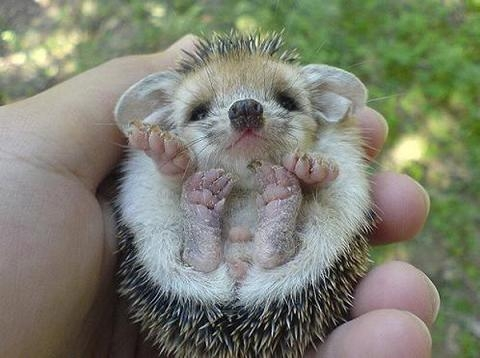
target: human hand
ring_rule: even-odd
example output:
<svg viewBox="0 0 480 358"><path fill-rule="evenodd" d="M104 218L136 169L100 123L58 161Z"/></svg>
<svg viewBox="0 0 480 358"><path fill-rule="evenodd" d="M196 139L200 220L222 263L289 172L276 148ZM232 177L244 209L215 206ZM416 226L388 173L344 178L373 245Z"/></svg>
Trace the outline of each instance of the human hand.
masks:
<svg viewBox="0 0 480 358"><path fill-rule="evenodd" d="M50 357L54 356L143 357L154 355L147 344L140 343L136 328L125 319L125 308L116 299L114 277L116 243L110 213L102 198L100 184L121 158L123 138L113 122L113 107L120 94L131 84L150 73L159 71L173 65L181 49L193 47L193 37L185 37L161 54L128 57L114 60L78 76L32 98L0 108L0 338L0 356L11 357L21 356ZM325 357L384 357L427 357L430 350L430 337L427 328L434 320L438 306L438 294L430 282L420 271L405 263L390 263L375 268L358 286L353 314L354 319L335 330L319 349ZM374 197L383 218L372 238L374 244L407 240L420 230L428 210L428 200L420 187L407 177L391 173L385 173L374 176ZM372 158L380 149L384 141L386 125L381 116L368 109L358 115L368 146L367 151Z"/></svg>
<svg viewBox="0 0 480 358"><path fill-rule="evenodd" d="M380 265L372 269L357 287L352 315L353 319L333 331L316 353L310 352L309 357L335 358L352 357L358 358L403 357L431 357L431 339L429 329L434 323L439 309L440 301L439 295L435 287L425 274L408 263L396 261ZM373 245L378 245L404 241L411 239L421 230L428 214L430 204L428 195L420 185L407 176L388 172L373 175L373 198L381 219L370 238ZM383 118L373 110L367 108L357 115L366 143L366 150L369 158L373 159L381 149L387 134L387 126Z"/></svg>

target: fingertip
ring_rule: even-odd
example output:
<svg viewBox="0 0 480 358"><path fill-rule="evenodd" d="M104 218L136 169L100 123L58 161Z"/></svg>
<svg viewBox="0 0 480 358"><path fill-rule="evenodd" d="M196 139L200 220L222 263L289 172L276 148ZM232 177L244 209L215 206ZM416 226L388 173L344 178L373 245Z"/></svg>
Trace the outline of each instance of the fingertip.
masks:
<svg viewBox="0 0 480 358"><path fill-rule="evenodd" d="M412 179L411 179L415 185L416 185L419 192L424 200L424 204L426 215L427 217L430 211L430 207L431 203L429 194L428 193L424 187L418 182Z"/></svg>
<svg viewBox="0 0 480 358"><path fill-rule="evenodd" d="M430 357L432 343L430 333L424 322L409 312L390 309L383 309L370 312L344 324L335 330L327 339L315 356L325 358L348 358L352 357L359 358L373 358L396 357L421 358Z"/></svg>
<svg viewBox="0 0 480 358"><path fill-rule="evenodd" d="M168 69L174 68L182 57L184 55L183 52L190 52L194 50L196 45L198 42L198 37L192 34L187 34L182 37L172 44L166 49L160 52L155 53L147 55L143 55L147 58L151 73L163 70Z"/></svg>
<svg viewBox="0 0 480 358"><path fill-rule="evenodd" d="M364 144L366 155L372 159L376 157L382 148L388 135L388 125L386 120L380 113L369 107L364 107L357 112L356 116L358 120L362 137L365 143Z"/></svg>
<svg viewBox="0 0 480 358"><path fill-rule="evenodd" d="M186 51L190 51L194 49L199 40L199 38L195 35L190 33L185 35L179 39L174 43L168 47L166 51L169 52L176 52L182 50Z"/></svg>
<svg viewBox="0 0 480 358"><path fill-rule="evenodd" d="M358 284L355 294L355 301L352 313L352 317L358 317L371 311L389 308L397 309L411 312L421 319L427 326L431 326L435 322L440 305L440 297L437 289L428 277L421 271L406 262L394 261L376 267Z"/></svg>
<svg viewBox="0 0 480 358"><path fill-rule="evenodd" d="M412 238L422 229L428 215L430 203L428 195L421 185L407 175L398 174L390 172L384 172L372 176L372 194L375 206L376 213L379 217L376 227L371 236L371 242L374 244L383 244L408 240Z"/></svg>

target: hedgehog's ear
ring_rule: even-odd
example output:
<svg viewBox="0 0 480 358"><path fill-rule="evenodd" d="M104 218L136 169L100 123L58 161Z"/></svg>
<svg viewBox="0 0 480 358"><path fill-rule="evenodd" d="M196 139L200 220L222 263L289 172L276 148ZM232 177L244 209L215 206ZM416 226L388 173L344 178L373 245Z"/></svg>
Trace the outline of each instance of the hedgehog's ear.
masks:
<svg viewBox="0 0 480 358"><path fill-rule="evenodd" d="M310 99L312 103L314 116L318 119L332 123L337 123L351 115L354 111L365 106L367 95L367 91L365 87L357 77L350 73L341 69L325 65L310 64L301 69L303 76L307 83L307 89L310 94Z"/></svg>
<svg viewBox="0 0 480 358"><path fill-rule="evenodd" d="M115 108L115 117L117 124L124 134L126 135L132 122L139 121L151 124L158 124L162 127L168 127L172 125L168 120L173 109L171 105L172 101L171 97L180 79L178 73L171 71L165 71L150 75L131 86L120 98Z"/></svg>

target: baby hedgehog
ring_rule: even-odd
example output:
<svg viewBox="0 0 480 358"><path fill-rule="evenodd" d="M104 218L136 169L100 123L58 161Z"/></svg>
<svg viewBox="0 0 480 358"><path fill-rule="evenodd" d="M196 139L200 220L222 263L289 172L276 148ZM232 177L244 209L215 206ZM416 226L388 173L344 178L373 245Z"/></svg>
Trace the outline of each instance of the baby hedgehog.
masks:
<svg viewBox="0 0 480 358"><path fill-rule="evenodd" d="M366 88L355 76L343 70L325 65L299 65L294 51L282 51L282 36L276 32L265 36L232 33L201 40L194 51L186 54L177 69L152 74L129 88L119 101L115 111L117 124L128 138L131 149L124 163L119 193L115 203L121 241L120 294L128 301L131 316L161 353L178 357L300 357L311 345L320 343L330 331L348 318L355 286L366 271L368 246L365 236L369 229L371 205L365 159L353 114L366 104Z"/></svg>

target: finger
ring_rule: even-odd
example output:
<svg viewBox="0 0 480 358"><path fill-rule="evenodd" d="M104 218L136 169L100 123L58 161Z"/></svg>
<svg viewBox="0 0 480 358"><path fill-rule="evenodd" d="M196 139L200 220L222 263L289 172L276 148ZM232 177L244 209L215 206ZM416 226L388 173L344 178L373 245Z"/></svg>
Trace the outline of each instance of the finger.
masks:
<svg viewBox="0 0 480 358"><path fill-rule="evenodd" d="M390 308L407 311L411 312L422 320L427 326L431 326L435 320L437 316L440 304L440 298L437 290L431 281L425 274L408 263L395 261L374 268L359 284L356 288L354 306L352 312L352 317L358 317L371 311Z"/></svg>
<svg viewBox="0 0 480 358"><path fill-rule="evenodd" d="M337 328L320 347L318 352L311 353L310 357L334 358L377 358L394 357L425 358L430 357L431 347L431 336L425 324L414 315L405 311L395 310L375 310L367 313Z"/></svg>
<svg viewBox="0 0 480 358"><path fill-rule="evenodd" d="M136 358L166 358L166 356L164 355L159 355L158 351L153 347L151 342L145 340L145 337L140 337L141 341L140 341L138 346L137 347L136 354L133 356Z"/></svg>
<svg viewBox="0 0 480 358"><path fill-rule="evenodd" d="M140 344L139 340L138 327L132 323L128 316L128 311L126 302L122 299L119 299L115 311L113 322L112 337L110 347L109 357L122 358L130 358L136 356L137 345Z"/></svg>
<svg viewBox="0 0 480 358"><path fill-rule="evenodd" d="M369 159L375 158L382 148L388 134L388 126L386 120L377 112L369 107L365 107L357 112L355 116L358 120L362 137L364 141L364 147L366 154Z"/></svg>
<svg viewBox="0 0 480 358"><path fill-rule="evenodd" d="M35 148L36 158L53 166L79 177L93 190L118 161L122 152L120 144L124 141L113 120L113 111L117 99L130 85L151 73L173 68L181 53L181 49L193 49L195 37L190 35L181 39L163 52L151 55L130 56L113 60L77 76L42 93L27 100L9 106L1 115L15 119L12 124L21 130L14 139L27 137L24 149Z"/></svg>
<svg viewBox="0 0 480 358"><path fill-rule="evenodd" d="M416 182L408 176L387 172L377 174L372 177L372 193L375 206L375 210L380 219L374 231L370 237L373 244L383 244L408 240L414 237L422 228L426 220L429 211L430 203L428 195L424 189Z"/></svg>

